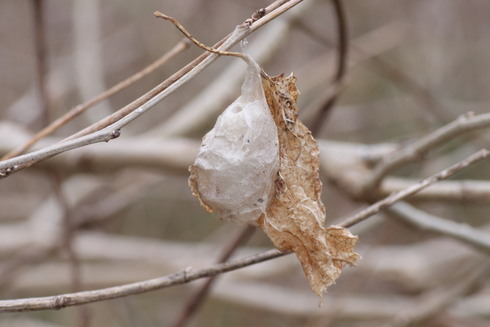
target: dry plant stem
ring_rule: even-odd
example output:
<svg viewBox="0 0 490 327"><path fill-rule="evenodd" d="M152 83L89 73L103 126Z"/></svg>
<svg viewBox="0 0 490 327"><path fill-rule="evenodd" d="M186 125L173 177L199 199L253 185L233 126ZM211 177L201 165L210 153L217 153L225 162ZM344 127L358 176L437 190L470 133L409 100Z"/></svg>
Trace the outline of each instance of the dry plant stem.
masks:
<svg viewBox="0 0 490 327"><path fill-rule="evenodd" d="M104 130L73 140L49 146L40 150L6 160L0 162L0 179L8 176L22 169L30 166L33 164L44 160L63 152L78 148L83 146L100 142L107 142L120 136L120 130L109 130Z"/></svg>
<svg viewBox="0 0 490 327"><path fill-rule="evenodd" d="M311 127L312 134L316 136L320 133L321 129L325 122L326 118L337 101L340 94L343 89L342 86L346 77L348 58L348 50L349 46L348 35L347 21L342 0L332 0L337 21L338 39L338 52L337 71L334 79L335 91L329 99L325 103L319 112L318 116L314 121Z"/></svg>
<svg viewBox="0 0 490 327"><path fill-rule="evenodd" d="M410 196L435 183L451 176L457 172L473 164L486 158L490 155L490 151L483 149L476 153L444 170L429 177L416 184L409 187L401 191L395 193L361 211L352 217L345 220L341 226L351 226L363 221L364 220L399 201Z"/></svg>
<svg viewBox="0 0 490 327"><path fill-rule="evenodd" d="M174 324L170 325L173 327L183 327L197 311L206 298L213 284L217 280L218 274L207 279L191 297L184 307L184 308L180 313ZM242 227L238 235L234 236L229 245L224 250L218 259L218 263L223 263L229 260L229 259L240 245L246 242L253 234L256 228L248 225L247 225Z"/></svg>
<svg viewBox="0 0 490 327"><path fill-rule="evenodd" d="M154 71L158 68L183 51L189 46L189 41L186 39L176 45L161 57L140 71L125 80L120 82L112 87L86 102L78 105L34 135L31 139L21 146L11 151L2 157L2 160L4 160L20 155L30 148L41 139L51 134L70 121L84 112L88 109L109 97L114 95L128 87Z"/></svg>
<svg viewBox="0 0 490 327"><path fill-rule="evenodd" d="M106 142L118 136L121 128L125 126L149 110L166 97L191 79L216 60L218 55L206 52L146 94L117 112L109 116L95 124L71 136L61 143L24 155L0 162L0 178L3 178L24 168L63 152L91 144L101 142ZM254 31L293 7L303 1L301 0L290 0L270 13L267 7L264 11L269 13L264 16L250 25L244 24L237 26L232 34L217 50L223 51L228 49L234 45Z"/></svg>
<svg viewBox="0 0 490 327"><path fill-rule="evenodd" d="M391 155L388 155L376 165L372 174L368 181L363 186L365 192L371 192L378 187L384 177L396 169L407 163L415 161L424 157L428 151L466 132L471 131L490 126L490 113L478 115L473 115L473 112L459 117L458 119L442 127L422 138L410 145L405 147Z"/></svg>
<svg viewBox="0 0 490 327"><path fill-rule="evenodd" d="M161 95L164 91L182 78L188 75L192 70L194 76L205 68L217 58L216 55L206 51L202 54L161 83L145 94L131 103L104 119L67 138L68 140L92 133L108 126L116 122L141 107L147 102L158 96L157 103L169 94ZM221 50L227 50L254 31L285 12L301 2L303 0L293 0L283 1L276 1L263 10L265 16L249 25L245 24L240 25L244 28L240 32L244 34L237 33L235 39L230 39L233 33L228 35L214 45L213 48ZM180 87L184 83L180 83L176 88ZM248 26L248 29L243 27ZM224 45L225 41L228 44Z"/></svg>
<svg viewBox="0 0 490 327"><path fill-rule="evenodd" d="M163 288L190 282L197 279L214 276L226 272L238 269L261 262L269 260L288 254L274 249L250 257L216 265L195 272L183 271L178 273L149 280L102 289L53 296L12 300L0 300L0 312L13 312L58 309L66 307L94 302L147 292ZM403 191L394 194L374 204L357 214L344 220L337 225L347 228L359 223L398 201L408 197L438 181L442 180L471 165L490 156L490 150L481 150L473 155L438 173Z"/></svg>
<svg viewBox="0 0 490 327"><path fill-rule="evenodd" d="M440 201L449 201L462 203L485 204L490 203L490 181L468 180L458 180L456 181L446 181L438 183L429 188L422 191L415 195L413 199L419 200ZM385 196L405 188L414 183L414 180L390 177L384 180L380 191Z"/></svg>
<svg viewBox="0 0 490 327"><path fill-rule="evenodd" d="M423 230L432 232L451 237L470 245L475 248L487 254L490 254L490 234L479 230L466 224L453 222L427 213L412 206L405 202L399 202L386 209L388 213L392 214L399 219Z"/></svg>
<svg viewBox="0 0 490 327"><path fill-rule="evenodd" d="M241 58L245 60L245 55L241 53L236 52L222 51L216 49L208 46L202 43L193 37L176 19L170 16L164 14L158 11L154 12L154 16L169 21L173 24L192 42L199 47L205 50L215 54L222 55L233 56Z"/></svg>
<svg viewBox="0 0 490 327"><path fill-rule="evenodd" d="M170 275L144 281L96 290L73 293L69 293L61 295L44 297L22 299L10 300L0 300L0 312L14 312L59 309L71 306L117 298L130 295L143 293L175 285L179 285L203 278L214 276L218 274L242 268L253 264L285 255L286 254L276 250L271 250L253 256L227 263L213 265L211 267L193 272L189 269Z"/></svg>

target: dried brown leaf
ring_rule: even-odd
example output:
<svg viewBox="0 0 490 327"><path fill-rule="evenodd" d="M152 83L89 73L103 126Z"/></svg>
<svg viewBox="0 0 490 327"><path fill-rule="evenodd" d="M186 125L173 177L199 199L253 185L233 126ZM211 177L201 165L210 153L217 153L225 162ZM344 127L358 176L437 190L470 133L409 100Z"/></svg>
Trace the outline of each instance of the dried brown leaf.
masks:
<svg viewBox="0 0 490 327"><path fill-rule="evenodd" d="M322 297L328 287L333 284L340 274L342 269L346 264L353 265L360 256L353 250L359 239L344 228L336 226L324 228L325 218L325 209L321 199L322 185L319 176L319 151L318 144L309 131L298 118L298 110L296 104L296 100L299 93L295 85L296 78L292 75L285 77L281 75L274 77L263 77L262 81L268 105L270 109L278 131L280 163L279 173L276 182L276 194L272 199L265 215L260 217L259 224L267 234L277 248L283 251L291 251L296 254L302 265L305 274L314 292Z"/></svg>

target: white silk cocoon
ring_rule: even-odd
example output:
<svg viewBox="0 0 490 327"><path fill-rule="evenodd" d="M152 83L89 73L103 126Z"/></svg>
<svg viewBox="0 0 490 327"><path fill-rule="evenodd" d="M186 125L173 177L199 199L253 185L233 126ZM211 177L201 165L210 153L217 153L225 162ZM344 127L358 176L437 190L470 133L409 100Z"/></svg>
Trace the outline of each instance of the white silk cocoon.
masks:
<svg viewBox="0 0 490 327"><path fill-rule="evenodd" d="M191 168L191 184L193 177L200 200L221 218L244 223L255 224L260 214L265 213L270 199L275 190L275 183L279 166L279 152L277 130L266 101L260 75L260 66L250 58L240 96L219 116L215 125L203 138L202 144L194 164Z"/></svg>

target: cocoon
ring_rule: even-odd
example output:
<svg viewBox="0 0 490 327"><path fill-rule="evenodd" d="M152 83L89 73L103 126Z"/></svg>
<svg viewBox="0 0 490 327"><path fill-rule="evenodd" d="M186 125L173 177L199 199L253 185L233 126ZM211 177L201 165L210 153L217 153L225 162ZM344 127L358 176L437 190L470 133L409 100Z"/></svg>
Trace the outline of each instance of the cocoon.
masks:
<svg viewBox="0 0 490 327"><path fill-rule="evenodd" d="M277 130L265 98L258 64L247 56L247 69L240 96L219 116L215 125L204 137L198 154L194 163L190 168L191 175L189 181L193 194L199 198L202 204L209 212L213 212L223 219L252 224L256 225L260 215L265 214L269 201L275 190L275 182L279 168L279 150Z"/></svg>

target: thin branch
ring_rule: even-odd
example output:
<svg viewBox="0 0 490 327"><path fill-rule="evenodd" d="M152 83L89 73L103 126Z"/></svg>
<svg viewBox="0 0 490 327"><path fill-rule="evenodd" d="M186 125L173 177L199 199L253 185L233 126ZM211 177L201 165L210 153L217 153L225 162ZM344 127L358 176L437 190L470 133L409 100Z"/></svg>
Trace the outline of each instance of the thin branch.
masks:
<svg viewBox="0 0 490 327"><path fill-rule="evenodd" d="M0 179L8 176L35 163L42 161L64 152L91 144L102 142L107 142L120 136L120 131L107 129L73 140L57 144L23 155L6 160L0 162Z"/></svg>
<svg viewBox="0 0 490 327"><path fill-rule="evenodd" d="M169 21L176 26L178 30L182 32L187 38L197 46L207 51L215 54L229 56L234 56L246 60L246 56L242 53L219 50L212 47L206 45L202 43L196 39L174 18L170 16L164 14L158 11L154 11L154 16Z"/></svg>
<svg viewBox="0 0 490 327"><path fill-rule="evenodd" d="M141 97L125 107L95 124L71 136L63 142L29 154L23 155L4 161L0 161L0 178L3 178L29 166L63 152L91 144L110 140L118 136L121 128L133 121L152 108L158 103L190 80L216 60L218 55L206 52L156 87ZM291 0L269 13L269 7L265 9L266 15L254 22L250 24L245 23L237 26L229 38L226 39L217 49L221 51L227 50L254 31L285 12L301 2L303 0Z"/></svg>
<svg viewBox="0 0 490 327"><path fill-rule="evenodd" d="M59 309L69 306L84 304L147 292L171 286L187 283L197 279L214 276L218 274L234 270L258 263L276 258L288 254L277 250L271 250L249 257L225 263L219 264L194 272L184 271L171 275L149 280L97 290L72 293L54 296L0 301L0 312L10 312ZM449 177L461 170L489 156L490 156L490 151L486 150L481 150L475 154L403 191L394 194L381 201L378 202L351 217L346 219L338 225L344 227L350 227L359 223L389 206L407 197L436 182Z"/></svg>
<svg viewBox="0 0 490 327"><path fill-rule="evenodd" d="M490 204L490 181L481 180L455 180L453 181L444 181L436 184L414 195L412 199L417 200L442 201L446 201L462 203L481 204ZM415 183L415 181L411 179L405 179L394 177L387 177L383 182L380 188L379 194L382 196L386 196L390 194L401 190Z"/></svg>
<svg viewBox="0 0 490 327"><path fill-rule="evenodd" d="M188 48L189 44L188 40L183 40L176 45L170 50L158 59L140 71L110 88L84 103L78 105L70 110L34 135L31 139L21 146L9 152L1 158L3 160L10 159L23 153L43 138L51 134L70 121L98 103L118 93L141 79L151 73L187 48Z"/></svg>
<svg viewBox="0 0 490 327"><path fill-rule="evenodd" d="M66 307L95 302L117 298L130 295L143 293L176 285L187 283L199 279L214 276L218 274L238 269L261 262L282 256L286 254L274 249L242 259L226 263L217 264L210 267L193 272L189 269L170 275L144 281L96 290L64 294L60 295L43 297L9 300L0 300L0 312L12 312L62 309Z"/></svg>
<svg viewBox="0 0 490 327"><path fill-rule="evenodd" d="M344 82L347 70L349 45L347 21L342 0L332 0L337 21L338 41L338 47L337 70L334 80L334 91L330 98L325 103L321 109L317 117L313 122L311 129L313 135L318 135L327 118L333 107L336 103L340 94L343 89Z"/></svg>
<svg viewBox="0 0 490 327"><path fill-rule="evenodd" d="M140 108L149 101L158 96L158 102L162 100L167 95L162 95L165 90L181 79L188 76L191 71L198 73L212 63L217 57L217 55L206 51L164 81L142 96L119 110L113 114L100 121L69 137L67 140L72 139L98 131L114 123ZM253 32L293 7L302 2L302 0L277 0L262 11L265 15L252 23L248 20L241 25L237 26L234 31L226 36L212 47L221 51L227 50Z"/></svg>
<svg viewBox="0 0 490 327"><path fill-rule="evenodd" d="M399 192L393 194L361 211L357 214L343 222L346 226L350 226L359 223L373 215L401 200L406 198L435 183L451 176L465 168L473 164L486 158L490 155L490 151L483 149L476 153L444 170L429 177L421 181L417 184L411 186Z"/></svg>
<svg viewBox="0 0 490 327"><path fill-rule="evenodd" d="M151 130L148 134L163 136L183 136L196 135L196 131L200 131L213 124L216 118L229 103L230 99L236 96L237 91L243 82L243 63L239 61L234 61L223 71L216 75L212 82L204 88L185 105L165 119L166 120ZM277 52L287 39L296 21L306 13L317 1L313 0L304 2L300 6L282 16L280 20L276 20L272 22L267 26L247 44L245 52L253 57L256 62L263 65L277 56ZM324 63L331 62L328 56ZM305 86L302 91L309 87Z"/></svg>
<svg viewBox="0 0 490 327"><path fill-rule="evenodd" d="M391 207L386 209L388 213L392 213L395 217L420 229L436 233L454 238L472 246L490 255L490 234L474 228L467 224L453 222L427 213L414 207L407 203L403 202L399 202Z"/></svg>
<svg viewBox="0 0 490 327"><path fill-rule="evenodd" d="M429 151L435 147L445 143L461 134L490 126L490 113L475 115L472 112L459 117L458 119L442 127L420 139L412 144L407 146L391 155L385 156L382 161L375 166L373 173L369 180L363 185L364 191L370 192L378 187L385 176L407 163L412 162L424 157Z"/></svg>

